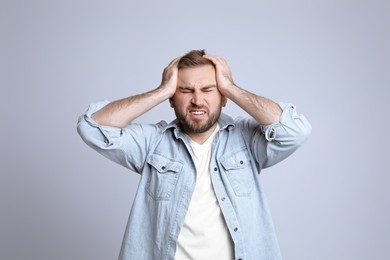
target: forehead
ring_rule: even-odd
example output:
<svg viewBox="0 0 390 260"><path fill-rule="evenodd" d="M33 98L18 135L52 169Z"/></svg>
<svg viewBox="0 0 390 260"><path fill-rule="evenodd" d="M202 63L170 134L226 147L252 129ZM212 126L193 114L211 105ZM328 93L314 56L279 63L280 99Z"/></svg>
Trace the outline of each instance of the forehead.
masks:
<svg viewBox="0 0 390 260"><path fill-rule="evenodd" d="M179 86L184 85L190 85L192 86L208 84L216 84L215 71L215 70L214 66L210 65L201 65L196 67L186 68L180 69L178 72L178 84Z"/></svg>

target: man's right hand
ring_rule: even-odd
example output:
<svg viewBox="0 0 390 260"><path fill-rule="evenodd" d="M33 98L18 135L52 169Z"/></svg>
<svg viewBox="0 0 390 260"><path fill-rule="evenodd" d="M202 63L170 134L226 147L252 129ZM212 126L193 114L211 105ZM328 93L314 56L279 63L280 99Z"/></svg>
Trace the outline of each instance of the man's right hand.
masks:
<svg viewBox="0 0 390 260"><path fill-rule="evenodd" d="M168 93L169 93L169 97L171 97L175 94L177 86L177 82L178 70L177 66L179 61L181 57L177 57L169 63L167 67L164 69L162 77L162 81L160 87L162 89Z"/></svg>

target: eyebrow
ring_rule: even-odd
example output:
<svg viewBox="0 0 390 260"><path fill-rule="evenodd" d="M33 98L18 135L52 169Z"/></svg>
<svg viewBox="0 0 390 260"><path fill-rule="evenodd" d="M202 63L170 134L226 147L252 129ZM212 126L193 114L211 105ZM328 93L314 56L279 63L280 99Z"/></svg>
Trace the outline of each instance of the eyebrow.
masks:
<svg viewBox="0 0 390 260"><path fill-rule="evenodd" d="M215 85L209 85L207 86L201 87L202 90L214 88L218 87Z"/></svg>

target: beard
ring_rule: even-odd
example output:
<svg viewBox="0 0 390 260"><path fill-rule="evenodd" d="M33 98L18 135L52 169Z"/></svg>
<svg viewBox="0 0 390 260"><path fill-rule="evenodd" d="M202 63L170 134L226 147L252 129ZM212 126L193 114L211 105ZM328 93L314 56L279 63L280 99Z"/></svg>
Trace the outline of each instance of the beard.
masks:
<svg viewBox="0 0 390 260"><path fill-rule="evenodd" d="M186 112L183 113L179 108L175 106L174 108L175 114L179 122L179 124L183 131L187 133L203 133L207 131L216 124L221 114L222 107L221 107L214 113L209 114L209 110L202 107L196 107L196 106L189 108L192 109L204 109L207 111L207 115L210 115L204 123L203 120L193 119L189 119L186 114ZM188 109L184 111L188 111L190 109Z"/></svg>

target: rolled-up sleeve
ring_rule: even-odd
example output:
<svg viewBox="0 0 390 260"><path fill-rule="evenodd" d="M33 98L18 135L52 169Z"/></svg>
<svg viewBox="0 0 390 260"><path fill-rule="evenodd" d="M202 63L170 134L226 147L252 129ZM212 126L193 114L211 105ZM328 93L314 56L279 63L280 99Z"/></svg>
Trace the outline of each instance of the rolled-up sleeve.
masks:
<svg viewBox="0 0 390 260"><path fill-rule="evenodd" d="M99 110L109 103L108 101L100 101L89 106L85 114L81 115L78 120L77 127L77 131L85 143L104 156L113 161L135 172L140 173L143 167L148 149L151 143L153 143L153 138L159 130L157 125L150 125L132 124L124 128L100 125L95 122L91 117L93 113Z"/></svg>
<svg viewBox="0 0 390 260"><path fill-rule="evenodd" d="M269 125L261 126L262 131L266 140L266 160L264 161L263 168L271 166L283 160L289 156L307 140L312 130L312 126L304 115L298 114L294 105L286 103L279 103L279 105L283 111L281 116L279 122Z"/></svg>

